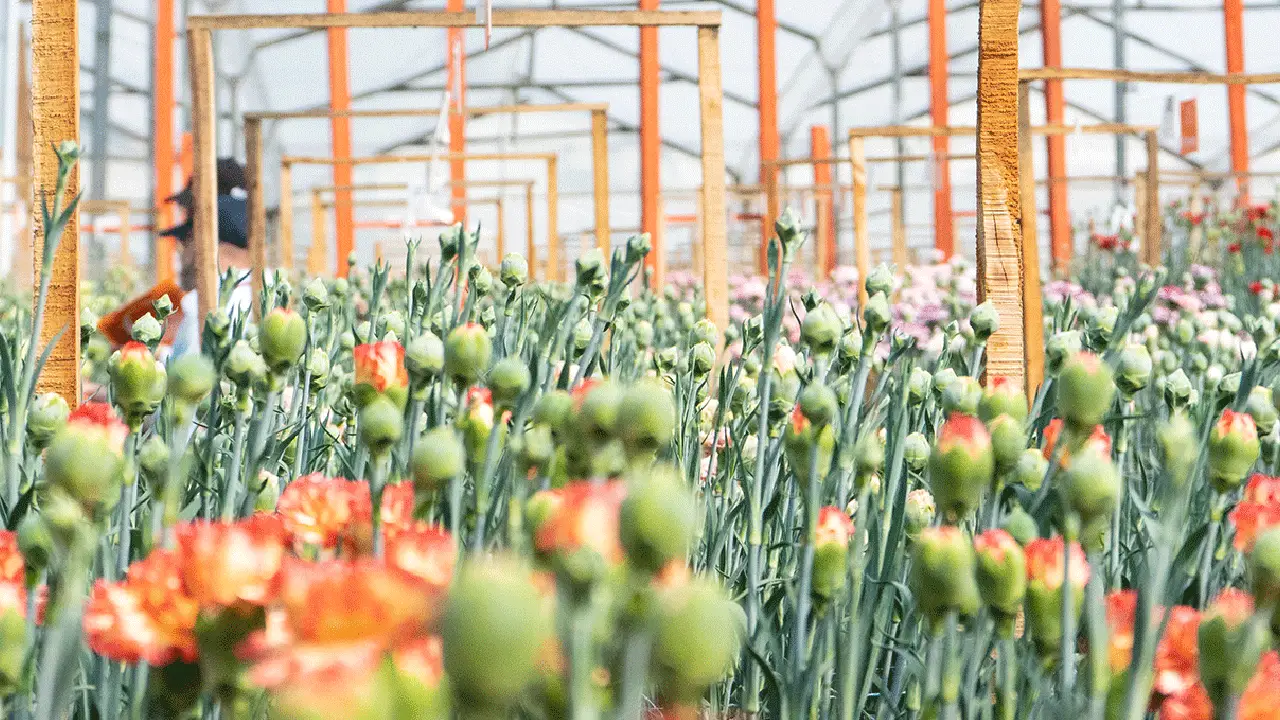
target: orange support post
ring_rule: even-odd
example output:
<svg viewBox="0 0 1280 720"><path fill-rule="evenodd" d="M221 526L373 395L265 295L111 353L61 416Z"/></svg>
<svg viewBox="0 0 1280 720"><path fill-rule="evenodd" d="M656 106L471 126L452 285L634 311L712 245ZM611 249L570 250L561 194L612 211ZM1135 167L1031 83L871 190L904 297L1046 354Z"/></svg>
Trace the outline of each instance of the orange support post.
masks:
<svg viewBox="0 0 1280 720"><path fill-rule="evenodd" d="M1067 204L1067 186L1064 180L1066 174L1065 159L1065 136L1056 134L1046 137L1048 151L1047 164L1052 267L1057 274L1065 273L1072 254L1072 239ZM1043 65L1047 68L1057 68L1062 66L1061 22L1061 0L1041 0L1041 15L1043 50ZM1045 84L1046 122L1050 125L1062 125L1065 105L1061 80L1047 80Z"/></svg>
<svg viewBox="0 0 1280 720"><path fill-rule="evenodd" d="M466 104L465 44L463 28L448 28L447 33L447 62L449 70L450 106L448 117L448 128L451 154L466 153L466 118L464 111ZM467 200L465 181L466 175L466 161L461 159L453 159L450 164L452 210L456 222L466 222ZM447 0L447 11L461 12L466 9L464 0Z"/></svg>
<svg viewBox="0 0 1280 720"><path fill-rule="evenodd" d="M1231 84L1227 85L1232 172L1237 173L1247 173L1249 166L1248 133L1246 113L1246 87L1241 84ZM1244 72L1243 26L1243 0L1223 0L1224 15L1226 67L1227 74ZM1247 177L1237 174L1237 185L1240 195L1239 201L1247 204Z"/></svg>
<svg viewBox="0 0 1280 720"><path fill-rule="evenodd" d="M762 274L767 272L767 249L772 236L772 229L779 212L777 183L778 167L772 164L778 160L780 148L778 124L777 98L776 45L777 21L774 0L757 0L758 68L758 89L760 182L766 193L766 211L762 226L762 234L759 258L759 269Z"/></svg>
<svg viewBox="0 0 1280 720"><path fill-rule="evenodd" d="M641 230L651 235L652 249L644 262L653 271L652 281L655 287L661 286L665 256L665 240L663 236L660 185L661 142L659 128L659 84L658 31L657 27L640 27L640 104L641 206ZM640 10L658 10L659 0L639 0Z"/></svg>
<svg viewBox="0 0 1280 720"><path fill-rule="evenodd" d="M832 187L833 181L832 165L822 161L830 158L832 149L828 129L824 126L816 125L811 127L811 156L820 162L814 162L814 183L818 188L815 194L817 201L817 234L821 251L818 258L819 279L828 279L837 264L836 232L835 193Z"/></svg>
<svg viewBox="0 0 1280 720"><path fill-rule="evenodd" d="M154 125L153 129L154 155L156 227L167 228L175 225L171 206L166 199L174 193L174 128L173 117L175 102L174 68L175 62L175 37L174 0L157 0L155 25L154 92ZM171 282L175 279L174 254L176 249L174 239L167 237L157 237L155 245L155 270L157 283Z"/></svg>
<svg viewBox="0 0 1280 720"><path fill-rule="evenodd" d="M348 73L346 28L328 28L330 110L337 112L349 111L351 102ZM347 259L354 248L354 216L351 191L341 190L335 193L336 257L337 272L339 277L345 276L348 268ZM333 156L340 159L352 157L350 117L336 115L331 118L332 146ZM353 184L353 166L348 163L335 163L333 167L332 175L334 186L347 188ZM327 0L328 13L337 14L346 13L346 0Z"/></svg>
<svg viewBox="0 0 1280 720"><path fill-rule="evenodd" d="M946 26L947 12L944 0L929 0L927 17L930 35L929 59L930 112L932 124L936 127L946 127L949 120L948 67ZM950 177L950 165L947 159L949 152L949 137L940 132L931 139L935 157L933 171L935 246L946 259L954 254L954 227Z"/></svg>

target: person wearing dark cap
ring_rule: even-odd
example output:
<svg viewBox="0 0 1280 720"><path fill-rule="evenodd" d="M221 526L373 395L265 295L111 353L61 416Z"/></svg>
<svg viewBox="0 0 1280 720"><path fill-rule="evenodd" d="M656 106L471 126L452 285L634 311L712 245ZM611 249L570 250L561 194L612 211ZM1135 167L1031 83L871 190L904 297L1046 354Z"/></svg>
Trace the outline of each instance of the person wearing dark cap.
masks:
<svg viewBox="0 0 1280 720"><path fill-rule="evenodd" d="M232 158L220 158L217 164L218 272L222 273L232 268L245 275L251 266L248 250L248 214L244 168ZM193 241L193 194L191 182L189 178L186 188L167 199L182 208L186 214L185 222L160 232L161 236L174 237L181 247L181 261L180 285L186 291L181 304L182 318L173 342L173 356L178 356L192 348L198 347L198 299L195 290L197 273L195 247ZM248 282L240 284L229 299L229 310L247 309L252 300Z"/></svg>

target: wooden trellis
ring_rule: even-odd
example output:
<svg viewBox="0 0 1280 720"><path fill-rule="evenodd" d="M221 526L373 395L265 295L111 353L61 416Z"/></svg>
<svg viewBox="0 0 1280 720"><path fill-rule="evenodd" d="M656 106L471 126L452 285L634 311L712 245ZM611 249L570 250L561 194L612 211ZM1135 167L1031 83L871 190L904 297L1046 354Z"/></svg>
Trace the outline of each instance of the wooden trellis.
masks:
<svg viewBox="0 0 1280 720"><path fill-rule="evenodd" d="M429 155L382 155L351 158L341 160L330 157L318 157L286 156L281 161L284 167L302 164L330 164L345 163L354 165L369 164L389 164L419 162L428 162L434 159L460 159L470 161L539 161L545 163L547 189L548 280L558 281L561 250L558 232L558 157L553 153L512 153L473 153ZM281 235L292 236L291 217L293 205L290 201L290 214L287 218L282 207L281 214ZM526 211L532 218L533 204L531 187L526 187ZM531 270L537 265L531 235L527 249L530 254L528 258ZM282 199L285 192L292 194L292 187L282 188ZM259 251L261 259L265 265L265 252Z"/></svg>
<svg viewBox="0 0 1280 720"><path fill-rule="evenodd" d="M212 33L219 30L365 28L480 28L472 12L413 11L395 12L191 16L187 22L187 42L192 89L193 146L195 158L193 238L198 247L198 288L202 317L216 307L216 188L212 181L216 174L216 109ZM724 205L725 168L723 144L722 94L719 43L720 12L691 11L520 10L496 10L492 15L491 26L513 28L572 27L696 27L703 182L708 189L703 196L703 233L707 256L703 276L709 316L721 329L728 325L728 302Z"/></svg>
<svg viewBox="0 0 1280 720"><path fill-rule="evenodd" d="M375 119L386 118L439 117L440 109L368 109L339 111L277 111L249 112L244 114L249 192L251 256L265 258L266 207L263 192L262 159L263 155L262 124L269 121L276 122L307 119L329 119L336 117ZM604 103L561 103L542 105L512 105L467 107L464 114L473 117L503 114L554 113L588 113L591 121L591 136L595 233L597 245L607 256L611 242L609 195L607 119L608 104ZM281 216L287 210L292 214L292 197L286 202L283 193L293 185L291 167L281 166ZM292 260L292 228L281 225L280 246L289 249L289 253L280 253L282 266L287 268Z"/></svg>

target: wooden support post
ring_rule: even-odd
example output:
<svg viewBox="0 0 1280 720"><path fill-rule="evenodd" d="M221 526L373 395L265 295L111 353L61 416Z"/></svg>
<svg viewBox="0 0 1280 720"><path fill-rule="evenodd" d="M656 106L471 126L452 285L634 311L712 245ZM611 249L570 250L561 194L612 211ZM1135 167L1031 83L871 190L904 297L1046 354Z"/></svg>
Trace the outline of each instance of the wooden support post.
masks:
<svg viewBox="0 0 1280 720"><path fill-rule="evenodd" d="M155 54L153 66L153 135L155 228L161 229L173 226L174 214L168 199L174 192L174 168L175 48L176 35L174 9L174 0L156 0L154 35ZM174 281L175 276L175 238L156 234L154 254L156 282Z"/></svg>
<svg viewBox="0 0 1280 720"><path fill-rule="evenodd" d="M1145 202L1148 208L1146 218L1147 224L1144 229L1143 250L1144 261L1151 267L1160 266L1162 258L1162 234L1164 219L1159 197L1159 170L1158 166L1159 144L1156 131L1148 131L1145 135L1147 162L1147 177Z"/></svg>
<svg viewBox="0 0 1280 720"><path fill-rule="evenodd" d="M663 211L661 201L661 147L659 98L660 80L660 63L658 55L658 27L641 27L639 31L639 99L641 120L639 129L641 202L641 230L650 234L652 249L645 261L652 274L653 288L661 287L662 264L665 260L665 240L663 230ZM649 11L658 10L660 0L639 0L639 9Z"/></svg>
<svg viewBox="0 0 1280 720"><path fill-rule="evenodd" d="M757 0L757 24L758 98L760 182L765 192L765 212L762 221L762 234L759 252L759 270L762 275L767 273L767 255L773 228L780 212L779 203L778 178L780 171L775 163L779 159L780 147L778 124L777 62L776 47L777 22L775 0Z"/></svg>
<svg viewBox="0 0 1280 720"><path fill-rule="evenodd" d="M815 202L817 214L816 232L817 279L824 280L829 278L836 264L836 233L835 194L832 188L834 174L830 162L815 162L813 166L814 174L814 184L819 188L815 193ZM826 126L815 125L810 128L811 156L817 160L825 161L831 158L831 142Z"/></svg>
<svg viewBox="0 0 1280 720"><path fill-rule="evenodd" d="M548 159L547 172L547 221L548 243L548 279L552 281L560 281L563 277L561 273L561 242L558 231L558 159L554 155Z"/></svg>
<svg viewBox="0 0 1280 720"><path fill-rule="evenodd" d="M1025 388L1024 311L1024 262L1022 242L1018 155L1018 16L1021 0L986 0L980 5L977 132L977 277L979 302L990 300L999 314L999 329L988 339L985 376L1006 378Z"/></svg>
<svg viewBox="0 0 1280 720"><path fill-rule="evenodd" d="M292 270L294 258L293 228L294 218L292 170L292 165L288 163L283 163L280 172L280 198L279 205L277 266L287 272Z"/></svg>
<svg viewBox="0 0 1280 720"><path fill-rule="evenodd" d="M494 265L500 265L506 253L505 222L505 218L503 198L499 196L495 199L497 220L496 221L496 255Z"/></svg>
<svg viewBox="0 0 1280 720"><path fill-rule="evenodd" d="M1227 88L1229 130L1232 172L1241 174L1236 177L1237 189L1240 196L1237 200L1244 205L1248 204L1248 180L1246 174L1249 168L1248 130L1246 108L1246 86L1239 84L1229 84ZM1223 0L1226 62L1227 74L1244 73L1243 0Z"/></svg>
<svg viewBox="0 0 1280 720"><path fill-rule="evenodd" d="M1025 392L1031 403L1044 379L1044 349L1043 302L1037 226L1038 218L1030 116L1030 81L1020 81L1018 88L1018 140L1023 268L1023 310L1024 354L1026 367Z"/></svg>
<svg viewBox="0 0 1280 720"><path fill-rule="evenodd" d="M218 290L216 148L216 127L215 74L212 39L212 31L193 29L187 31L187 40L192 90L192 150L193 230L191 242L195 243L195 259L200 323L219 306Z"/></svg>
<svg viewBox="0 0 1280 720"><path fill-rule="evenodd" d="M867 170L864 138L854 136L849 139L850 160L852 169L852 188L855 249L855 265L857 273L859 308L864 308L868 299L865 284L871 266L870 236L868 224L867 195Z"/></svg>
<svg viewBox="0 0 1280 720"><path fill-rule="evenodd" d="M76 0L33 0L32 11L33 95L35 196L31 204L35 231L32 248L34 281L39 284L43 265L44 231L40 199L41 193L53 194L58 175L58 161L53 147L64 141L79 141L79 85L78 12ZM40 392L58 392L73 409L80 403L79 279L79 213L71 218L55 252L43 321L38 340L42 347L61 334L42 371L36 388ZM67 183L65 199L69 202L79 191L79 172L75 170Z"/></svg>
<svg viewBox="0 0 1280 720"><path fill-rule="evenodd" d="M330 109L335 113L331 118L331 145L334 158L350 158L352 150L350 117L342 114L350 109L351 101L347 47L346 28L334 27L327 30L329 75ZM348 269L347 258L354 249L354 212L351 192L339 191L335 197L335 240L337 259L337 276L345 277ZM332 179L336 186L350 186L353 182L353 167L349 164L337 163L332 168ZM329 14L346 13L346 0L326 0Z"/></svg>
<svg viewBox="0 0 1280 720"><path fill-rule="evenodd" d="M1145 170L1136 172L1133 186L1134 190L1134 202L1135 214L1133 226L1133 234L1140 238L1145 245L1147 226L1148 199L1146 187L1147 183Z"/></svg>
<svg viewBox="0 0 1280 720"><path fill-rule="evenodd" d="M929 61L930 115L933 127L945 127L949 122L948 61L946 26L947 15L946 0L929 0L927 12L929 31ZM932 171L933 181L933 199L935 234L935 248L941 252L944 259L954 255L954 226L950 176L950 164L947 158L949 151L949 139L944 133L932 137L933 153L935 157Z"/></svg>
<svg viewBox="0 0 1280 720"><path fill-rule="evenodd" d="M607 132L607 115L605 110L599 109L591 112L593 179L594 183L593 192L596 245L607 259L611 252L611 231L610 226L608 153Z"/></svg>
<svg viewBox="0 0 1280 720"><path fill-rule="evenodd" d="M117 205L117 214L119 225L119 241L120 245L119 260L122 267L130 267L134 265L131 246L131 229L132 209L129 202L123 201Z"/></svg>
<svg viewBox="0 0 1280 720"><path fill-rule="evenodd" d="M308 254L308 274L313 277L325 276L329 267L326 231L327 220L320 191L312 191L311 213L312 239Z"/></svg>
<svg viewBox="0 0 1280 720"><path fill-rule="evenodd" d="M538 259L536 249L536 239L534 223L535 219L534 194L533 185L529 183L526 187L526 258L529 270L529 275L531 280L537 279L538 274L537 265Z"/></svg>
<svg viewBox="0 0 1280 720"><path fill-rule="evenodd" d="M899 271L908 264L908 255L906 231L902 210L903 206L903 190L901 186L895 186L890 190L891 196L892 231L891 236L891 258Z"/></svg>
<svg viewBox="0 0 1280 720"><path fill-rule="evenodd" d="M252 297L251 308L256 316L259 306L259 299L263 290L264 277L268 267L266 248L266 211L261 167L262 147L261 121L254 119L246 119L244 127L247 165L246 171L248 222L248 250L251 267L251 277Z"/></svg>
<svg viewBox="0 0 1280 720"><path fill-rule="evenodd" d="M703 188L702 207L704 223L704 292L706 297L708 318L723 332L729 325L729 310L727 260L727 221L725 203L725 169L723 131L723 106L720 58L719 31L718 27L700 26L697 30Z"/></svg>

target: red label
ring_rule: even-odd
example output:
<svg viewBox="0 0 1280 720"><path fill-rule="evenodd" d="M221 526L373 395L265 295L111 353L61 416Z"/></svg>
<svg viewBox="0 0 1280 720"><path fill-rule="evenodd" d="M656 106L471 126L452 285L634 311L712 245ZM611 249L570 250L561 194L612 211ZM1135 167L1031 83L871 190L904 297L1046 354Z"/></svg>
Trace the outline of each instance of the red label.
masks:
<svg viewBox="0 0 1280 720"><path fill-rule="evenodd" d="M1198 123L1197 102L1194 98L1180 102L1181 146L1180 150L1183 155L1198 151Z"/></svg>

